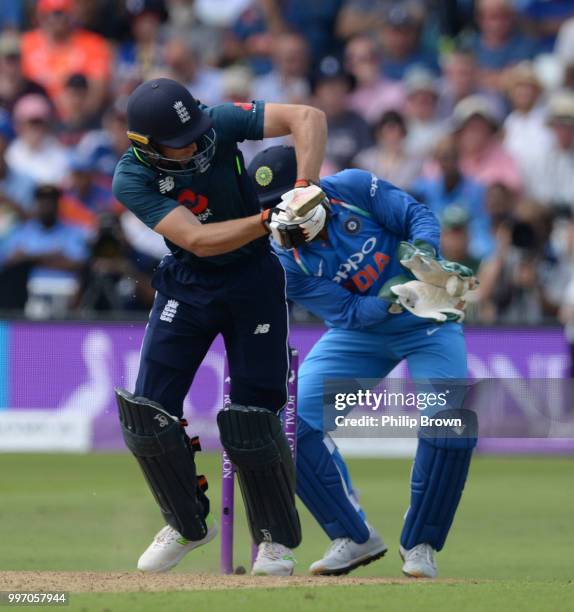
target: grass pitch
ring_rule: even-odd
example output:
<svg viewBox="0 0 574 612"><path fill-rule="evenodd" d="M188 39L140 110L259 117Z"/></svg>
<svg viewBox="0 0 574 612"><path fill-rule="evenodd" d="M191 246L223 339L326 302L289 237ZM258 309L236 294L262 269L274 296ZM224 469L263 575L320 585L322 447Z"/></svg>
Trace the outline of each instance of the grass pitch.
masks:
<svg viewBox="0 0 574 612"><path fill-rule="evenodd" d="M218 578L219 540L190 554L178 568L178 574L148 578L133 572L137 558L163 523L131 455L96 455L0 455L0 590L54 586L69 582L70 604L66 609L91 611L190 610L197 612L285 610L401 610L460 610L526 610L563 612L574 609L574 459L541 458L498 458L476 457L455 524L444 551L438 557L441 581L415 582L402 580L397 550L402 518L408 504L410 461L387 459L349 461L350 469L371 523L379 529L390 549L384 559L352 574L353 580L270 580L235 577L230 581ZM304 542L297 552L297 574L304 577L309 564L321 556L329 541L302 508ZM207 474L210 481L209 495L216 518L219 510L219 457L202 453L198 457L199 471ZM236 530L236 564L249 566L249 540L237 491ZM44 572L36 575L13 573L33 570ZM46 572L74 572L64 575ZM102 572L88 575L75 572Z"/></svg>

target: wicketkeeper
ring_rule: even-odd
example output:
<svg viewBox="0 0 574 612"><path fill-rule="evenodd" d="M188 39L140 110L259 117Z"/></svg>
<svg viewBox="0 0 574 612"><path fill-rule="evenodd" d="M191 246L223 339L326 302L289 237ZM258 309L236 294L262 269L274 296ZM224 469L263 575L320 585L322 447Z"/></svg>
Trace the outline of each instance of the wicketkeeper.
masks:
<svg viewBox="0 0 574 612"><path fill-rule="evenodd" d="M439 224L430 210L396 187L363 170L346 170L319 182L325 196L324 205L329 217L313 242L289 250L278 245L276 250L286 271L288 297L324 320L329 328L309 353L299 370L297 462L297 493L332 541L323 558L310 565L310 573L326 575L344 574L383 556L388 547L368 522L356 496L344 460L323 425L324 381L328 379L383 379L401 360L406 360L413 380L466 379L467 373L465 344L461 324L465 295L477 284L468 268L439 258ZM405 518L400 545L404 574L415 577L434 577L437 573L434 552L442 550L463 490L476 437L476 418L461 402L449 405L433 416L461 416L467 427L461 432L421 428L412 472L410 505ZM292 147L273 147L259 154L248 167L263 207L287 206L291 194L284 194L296 175L296 160Z"/></svg>
<svg viewBox="0 0 574 612"><path fill-rule="evenodd" d="M165 239L172 254L164 258L151 283L157 291L142 347L140 366L134 393L117 389L121 425L126 444L137 459L166 523L137 563L140 570L158 572L173 568L187 552L212 540L218 531L210 515L205 478L197 474L194 454L200 449L197 439L186 436L182 405L196 372L217 334L223 334L231 378L231 406L217 415L221 442L237 471L253 540L259 545L254 574L291 574L294 566L293 549L301 542L301 530L294 500L294 465L277 414L285 404L288 368L287 335L288 331L284 271L270 247L269 232L281 243L293 246L312 239L325 216L324 208L317 205L317 189L308 185L317 178L324 153L326 130L323 112L304 106L269 104L258 101L247 104L228 104L207 108L196 101L183 85L167 78L145 82L131 94L128 105L128 137L133 145L116 167L113 188L116 198ZM297 158L296 194L290 209L261 211L237 142L292 134Z"/></svg>

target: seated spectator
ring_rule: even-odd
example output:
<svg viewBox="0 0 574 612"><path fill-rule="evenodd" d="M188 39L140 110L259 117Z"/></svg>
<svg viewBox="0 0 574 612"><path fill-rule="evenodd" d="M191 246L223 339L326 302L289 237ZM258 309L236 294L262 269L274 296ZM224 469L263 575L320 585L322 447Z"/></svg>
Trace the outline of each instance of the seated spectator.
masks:
<svg viewBox="0 0 574 612"><path fill-rule="evenodd" d="M168 39L163 48L163 60L170 77L184 84L196 99L209 106L218 104L222 102L222 78L221 71L202 64L189 39L182 36L176 36Z"/></svg>
<svg viewBox="0 0 574 612"><path fill-rule="evenodd" d="M574 211L574 94L570 92L560 92L553 95L550 101L548 111L548 122L554 137L552 144L545 148L534 147L534 153L525 170L526 193L546 206L556 209L566 207Z"/></svg>
<svg viewBox="0 0 574 612"><path fill-rule="evenodd" d="M32 209L35 185L31 179L12 170L6 162L5 154L8 146L14 135L10 121L6 111L0 111L0 242L6 237L19 221L25 220Z"/></svg>
<svg viewBox="0 0 574 612"><path fill-rule="evenodd" d="M256 79L253 86L254 98L274 102L299 104L305 102L309 95L308 75L310 68L309 50L305 38L299 34L291 32L285 32L276 37L271 53L271 58L273 66L272 70L266 74Z"/></svg>
<svg viewBox="0 0 574 612"><path fill-rule="evenodd" d="M521 34L517 26L517 18L512 0L477 0L477 12L478 34L472 42L471 50L475 54L480 70L480 75L482 86L500 92L504 91L506 79L506 69L523 60L532 59L538 50L535 42Z"/></svg>
<svg viewBox="0 0 574 612"><path fill-rule="evenodd" d="M468 267L475 273L478 271L479 264L479 260L472 256L469 251L469 232L470 216L466 210L456 205L450 205L444 209L439 219L441 226L441 254L445 259L458 262Z"/></svg>
<svg viewBox="0 0 574 612"><path fill-rule="evenodd" d="M457 103L470 95L479 94L489 97L498 114L502 116L505 111L504 103L501 95L481 87L479 79L479 71L475 55L467 50L460 48L447 53L441 57L442 75L439 87L439 117L450 117Z"/></svg>
<svg viewBox="0 0 574 612"><path fill-rule="evenodd" d="M511 155L504 150L500 141L500 121L489 99L479 95L473 95L459 102L455 108L452 119L460 157L460 166L465 175L487 186L498 181L519 192L522 187L522 179L517 163Z"/></svg>
<svg viewBox="0 0 574 612"><path fill-rule="evenodd" d="M86 77L82 74L75 74L70 76L66 83L59 101L60 119L56 125L55 130L60 142L67 147L76 146L83 136L90 130L97 129L100 125L101 113L94 113L89 104L89 86Z"/></svg>
<svg viewBox="0 0 574 612"><path fill-rule="evenodd" d="M127 104L125 99L120 98L104 113L102 129L88 132L77 146L77 153L84 158L94 160L96 171L100 174L107 177L111 181L115 168L121 157L130 146L130 142L126 135L127 127Z"/></svg>
<svg viewBox="0 0 574 612"><path fill-rule="evenodd" d="M564 87L570 88L574 88L574 17L562 24L556 41L555 52L564 70Z"/></svg>
<svg viewBox="0 0 574 612"><path fill-rule="evenodd" d="M537 41L541 52L549 53L553 51L556 38L560 28L561 24L569 18L574 16L574 0L521 0L517 4L520 16L525 23L526 28Z"/></svg>
<svg viewBox="0 0 574 612"><path fill-rule="evenodd" d="M110 183L99 179L94 160L89 158L84 158L78 154L74 154L70 163L70 174L67 181L67 187L62 197L60 207L60 215L63 221L69 224L78 225L91 232L96 231L100 216L104 214L119 213L121 208L113 196Z"/></svg>
<svg viewBox="0 0 574 612"><path fill-rule="evenodd" d="M412 154L422 157L429 153L434 147L439 139L449 130L444 120L439 118L437 110L438 95L437 84L432 73L422 68L415 67L409 70L405 76L404 83L407 96L405 108L405 115L408 127L407 146Z"/></svg>
<svg viewBox="0 0 574 612"><path fill-rule="evenodd" d="M101 109L107 95L107 84L111 70L111 55L109 46L106 40L94 33L77 28L72 21L73 0L38 0L37 9L38 28L25 33L22 38L22 61L23 71L26 76L44 86L52 99L57 102L68 78L73 74L82 73L88 79L90 87L90 107L95 113Z"/></svg>
<svg viewBox="0 0 574 612"><path fill-rule="evenodd" d="M24 8L24 0L11 0L8 2L4 2L0 3L0 31L9 30L18 30L23 26Z"/></svg>
<svg viewBox="0 0 574 612"><path fill-rule="evenodd" d="M159 262L131 249L124 236L118 218L112 215L103 215L99 230L91 246L91 253L88 265L84 267L80 286L74 300L74 307L80 310L99 311L148 310L153 303L154 291L151 285L151 275Z"/></svg>
<svg viewBox="0 0 574 612"><path fill-rule="evenodd" d="M118 80L129 80L133 82L143 81L153 77L159 68L163 66L162 48L160 38L160 30L162 22L168 18L164 0L127 0L126 7L130 21L131 39L120 45L117 54L116 72Z"/></svg>
<svg viewBox="0 0 574 612"><path fill-rule="evenodd" d="M550 233L551 223L550 217L544 209L532 202L524 201L517 206L514 218L499 224L496 234L496 248L493 256L481 265L479 276L480 319L486 323L515 323L540 324L557 313L556 288L552 281L555 277L556 262L548 252L546 247Z"/></svg>
<svg viewBox="0 0 574 612"><path fill-rule="evenodd" d="M380 31L381 41L383 52L383 75L392 80L399 81L404 78L408 70L414 66L421 66L438 74L438 67L435 56L422 49L420 37L424 15L411 3L396 3L387 13L384 25Z"/></svg>
<svg viewBox="0 0 574 612"><path fill-rule="evenodd" d="M353 164L366 170L403 189L409 190L421 171L421 158L409 153L406 145L407 129L403 116L396 111L387 111L382 116L375 130L376 145L357 154Z"/></svg>
<svg viewBox="0 0 574 612"><path fill-rule="evenodd" d="M14 109L14 119L17 137L9 146L5 156L10 167L15 171L28 177L38 183L59 184L67 174L68 156L66 149L60 144L51 132L52 118L52 109L46 98L38 94L29 94L19 100Z"/></svg>
<svg viewBox="0 0 574 612"><path fill-rule="evenodd" d="M336 32L339 37L346 40L359 36L367 32L373 32L384 26L386 16L393 5L397 4L396 0L346 0L338 16L336 28Z"/></svg>
<svg viewBox="0 0 574 612"><path fill-rule="evenodd" d="M348 166L358 153L372 144L372 137L370 128L364 119L354 111L348 109L347 98L353 87L353 78L342 70L336 58L328 57L321 62L321 68L314 82L314 104L325 112L327 118L328 134L325 159L332 164L332 170L340 170Z"/></svg>
<svg viewBox="0 0 574 612"><path fill-rule="evenodd" d="M22 72L21 59L21 46L19 33L11 32L5 32L0 35L0 106L12 113L15 103L22 97L30 93L40 94L48 97L46 90L38 83L25 77Z"/></svg>
<svg viewBox="0 0 574 612"><path fill-rule="evenodd" d="M546 124L546 112L542 102L543 88L530 62L521 62L509 72L508 96L513 109L504 122L504 147L518 163L525 178L530 166L529 160L540 150L546 150L550 147L552 136Z"/></svg>
<svg viewBox="0 0 574 612"><path fill-rule="evenodd" d="M358 113L371 125L375 124L384 112L403 108L405 94L402 85L383 76L380 70L381 60L380 51L373 37L361 34L348 41L345 50L345 68L355 79L356 85L349 97L349 107Z"/></svg>
<svg viewBox="0 0 574 612"><path fill-rule="evenodd" d="M454 137L448 136L439 141L434 150L434 158L439 169L437 176L432 178L422 177L412 185L412 193L422 202L427 205L440 220L446 209L454 207L465 212L468 218L469 240L468 251L473 258L480 259L489 254L493 247L493 239L490 227L490 220L485 208L485 187L463 173L460 167L459 151Z"/></svg>
<svg viewBox="0 0 574 612"><path fill-rule="evenodd" d="M27 272L27 287L29 296L26 309L27 315L40 317L64 314L67 309L68 300L76 288L77 276L87 256L87 247L84 233L79 229L62 222L59 216L59 201L62 193L57 187L43 184L39 186L35 191L36 204L33 217L13 231L4 243L0 259L0 264L5 271L12 267L25 268Z"/></svg>

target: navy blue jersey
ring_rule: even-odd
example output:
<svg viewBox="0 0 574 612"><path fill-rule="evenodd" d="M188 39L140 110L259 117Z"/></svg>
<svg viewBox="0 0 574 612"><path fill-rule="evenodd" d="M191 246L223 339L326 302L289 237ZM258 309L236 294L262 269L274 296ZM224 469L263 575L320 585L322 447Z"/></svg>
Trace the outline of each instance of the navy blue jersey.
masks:
<svg viewBox="0 0 574 612"><path fill-rule="evenodd" d="M211 117L216 135L216 153L209 168L205 173L188 176L172 176L160 172L140 159L132 148L125 153L116 167L113 183L114 196L121 203L152 229L169 213L181 204L193 212L202 223L218 222L250 216L259 212L257 197L246 173L242 155L236 144L245 140L259 140L263 138L265 104L260 101L247 104L236 104L228 103L212 107L200 107ZM217 256L201 258L201 264L224 265L254 251L260 243L261 239L230 253ZM168 246L177 259L197 264L199 258L166 240Z"/></svg>

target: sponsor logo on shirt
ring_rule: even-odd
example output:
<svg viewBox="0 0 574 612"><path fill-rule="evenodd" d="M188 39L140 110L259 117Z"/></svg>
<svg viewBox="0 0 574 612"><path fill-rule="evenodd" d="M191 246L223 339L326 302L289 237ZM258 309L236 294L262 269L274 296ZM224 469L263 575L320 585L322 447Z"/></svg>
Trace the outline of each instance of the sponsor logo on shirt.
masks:
<svg viewBox="0 0 574 612"><path fill-rule="evenodd" d="M363 244L360 250L350 255L346 261L341 264L333 280L352 291L366 292L379 277L390 260L390 257L380 251L376 251L377 238L373 236L367 239Z"/></svg>
<svg viewBox="0 0 574 612"><path fill-rule="evenodd" d="M234 102L234 106L241 108L246 111L249 111L254 110L254 105L251 103Z"/></svg>
<svg viewBox="0 0 574 612"><path fill-rule="evenodd" d="M175 185L175 179L171 176L167 176L159 179L158 184L159 190L162 195L174 189Z"/></svg>
<svg viewBox="0 0 574 612"><path fill-rule="evenodd" d="M178 203L186 207L202 222L208 219L213 213L208 207L208 198L201 194L196 194L193 190L186 188L179 193L177 197Z"/></svg>

